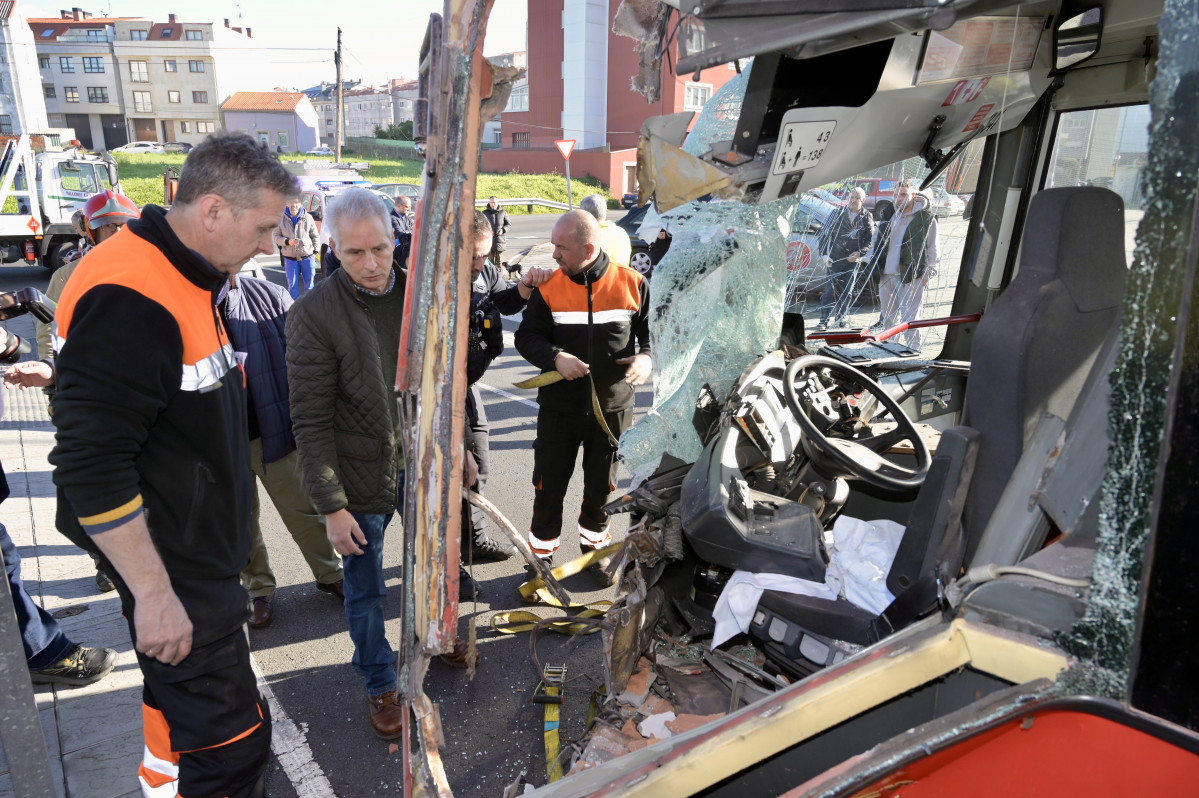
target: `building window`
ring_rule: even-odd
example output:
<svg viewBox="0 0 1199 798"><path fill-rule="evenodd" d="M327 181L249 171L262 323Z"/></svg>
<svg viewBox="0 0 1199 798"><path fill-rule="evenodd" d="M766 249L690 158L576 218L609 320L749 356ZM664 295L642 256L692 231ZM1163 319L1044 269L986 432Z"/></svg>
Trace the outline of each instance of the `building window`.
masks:
<svg viewBox="0 0 1199 798"><path fill-rule="evenodd" d="M498 145L502 145L502 130L498 129L494 131L494 143Z"/></svg>
<svg viewBox="0 0 1199 798"><path fill-rule="evenodd" d="M148 71L148 63L144 61L129 61L131 81L137 83L144 83L149 82Z"/></svg>
<svg viewBox="0 0 1199 798"><path fill-rule="evenodd" d="M513 133L512 142L514 149L530 149L530 133L526 132L521 133Z"/></svg>
<svg viewBox="0 0 1199 798"><path fill-rule="evenodd" d="M185 30L185 36L186 40L197 41L203 40L202 31L198 30Z"/></svg>
<svg viewBox="0 0 1199 798"><path fill-rule="evenodd" d="M56 97L56 91L53 85L47 84L43 86L44 97L52 99Z"/></svg>
<svg viewBox="0 0 1199 798"><path fill-rule="evenodd" d="M284 149L289 149L289 138L287 133L283 131L277 131L277 138L278 146Z"/></svg>
<svg viewBox="0 0 1199 798"><path fill-rule="evenodd" d="M50 57L46 56L40 56L39 59L39 64L40 68L46 69L50 68L51 63L50 61Z"/></svg>
<svg viewBox="0 0 1199 798"><path fill-rule="evenodd" d="M153 113L151 97L151 93L147 91L134 91L133 94L135 111L141 113Z"/></svg>
<svg viewBox="0 0 1199 798"><path fill-rule="evenodd" d="M684 106L684 110L701 110L711 96L712 90L710 85L697 84L688 82L685 87Z"/></svg>
<svg viewBox="0 0 1199 798"><path fill-rule="evenodd" d="M169 103L181 103L181 92L174 90L168 90L168 99Z"/></svg>
<svg viewBox="0 0 1199 798"><path fill-rule="evenodd" d="M0 134L9 135L13 133L11 120L11 116L7 114L0 115Z"/></svg>
<svg viewBox="0 0 1199 798"><path fill-rule="evenodd" d="M529 89L527 84L514 88L511 93L504 112L527 112L529 109Z"/></svg>
<svg viewBox="0 0 1199 798"><path fill-rule="evenodd" d="M177 72L177 62L174 60L164 60L164 70L170 73Z"/></svg>
<svg viewBox="0 0 1199 798"><path fill-rule="evenodd" d="M333 123L333 119L326 119L326 126L328 127L332 127Z"/></svg>
<svg viewBox="0 0 1199 798"><path fill-rule="evenodd" d="M79 103L79 96L77 87L64 87L64 98L67 103Z"/></svg>
<svg viewBox="0 0 1199 798"><path fill-rule="evenodd" d="M88 39L94 41L101 41L105 40L104 31L101 29L88 29L86 33Z"/></svg>
<svg viewBox="0 0 1199 798"><path fill-rule="evenodd" d="M54 28L47 28L42 31L41 37L49 37L53 36L54 32Z"/></svg>
<svg viewBox="0 0 1199 798"><path fill-rule="evenodd" d="M85 73L104 73L105 71L104 59L100 57L83 57L84 69Z"/></svg>
<svg viewBox="0 0 1199 798"><path fill-rule="evenodd" d="M214 133L216 129L216 126L214 122L197 122L197 131L200 133Z"/></svg>
<svg viewBox="0 0 1199 798"><path fill-rule="evenodd" d="M169 38L172 34L174 28L168 27L161 29L160 38Z"/></svg>
<svg viewBox="0 0 1199 798"><path fill-rule="evenodd" d="M191 133L191 122L182 121L179 123L180 127L180 131L183 133Z"/></svg>
<svg viewBox="0 0 1199 798"><path fill-rule="evenodd" d="M193 91L192 93L193 103L208 103L208 93L205 91Z"/></svg>
<svg viewBox="0 0 1199 798"><path fill-rule="evenodd" d="M60 64L60 68L63 73L72 73L75 71L73 57L69 56L59 57Z"/></svg>
<svg viewBox="0 0 1199 798"><path fill-rule="evenodd" d="M189 71L195 73L200 73L205 72L205 65L204 61L198 60L189 60L188 64L189 66Z"/></svg>
<svg viewBox="0 0 1199 798"><path fill-rule="evenodd" d="M136 41L143 41L147 39L147 30L130 30L130 36L131 40Z"/></svg>
<svg viewBox="0 0 1199 798"><path fill-rule="evenodd" d="M90 103L109 103L108 91L107 87L88 87L88 95Z"/></svg>

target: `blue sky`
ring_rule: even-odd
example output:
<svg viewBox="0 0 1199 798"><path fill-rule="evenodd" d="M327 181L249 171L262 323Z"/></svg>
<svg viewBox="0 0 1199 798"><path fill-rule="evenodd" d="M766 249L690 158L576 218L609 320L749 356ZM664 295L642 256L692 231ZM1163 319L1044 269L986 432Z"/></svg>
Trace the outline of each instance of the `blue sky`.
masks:
<svg viewBox="0 0 1199 798"><path fill-rule="evenodd" d="M254 40L267 49L277 74L264 78L264 84L301 88L334 78L333 52L339 25L342 30L345 76L376 84L392 77L416 78L418 53L430 13L442 11L442 0L404 0L388 3L371 0L212 0L199 4L182 0L104 0L90 4L79 0L54 5L53 0L38 0L24 4L27 16L57 17L59 10L77 5L96 16L145 16L165 23L168 13L176 13L180 22L220 22L229 17L232 26L252 27ZM495 0L485 44L485 55L526 49L526 0Z"/></svg>

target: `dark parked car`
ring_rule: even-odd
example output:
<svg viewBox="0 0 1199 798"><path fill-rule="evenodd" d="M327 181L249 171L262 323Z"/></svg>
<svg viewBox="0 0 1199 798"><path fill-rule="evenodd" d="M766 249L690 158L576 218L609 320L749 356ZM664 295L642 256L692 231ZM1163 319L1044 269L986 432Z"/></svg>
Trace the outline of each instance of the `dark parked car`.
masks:
<svg viewBox="0 0 1199 798"><path fill-rule="evenodd" d="M615 221L616 225L624 229L629 236L632 247L632 252L630 265L640 273L648 275L652 270L652 264L650 256L648 243L641 239L638 234L638 229L644 219L649 206L648 202L646 205L629 210L621 219Z"/></svg>
<svg viewBox="0 0 1199 798"><path fill-rule="evenodd" d="M184 142L166 142L162 145L164 152L170 153L188 153L193 147L192 143Z"/></svg>
<svg viewBox="0 0 1199 798"><path fill-rule="evenodd" d="M622 195L621 204L625 209L630 209L636 207L638 203L638 192L630 192Z"/></svg>

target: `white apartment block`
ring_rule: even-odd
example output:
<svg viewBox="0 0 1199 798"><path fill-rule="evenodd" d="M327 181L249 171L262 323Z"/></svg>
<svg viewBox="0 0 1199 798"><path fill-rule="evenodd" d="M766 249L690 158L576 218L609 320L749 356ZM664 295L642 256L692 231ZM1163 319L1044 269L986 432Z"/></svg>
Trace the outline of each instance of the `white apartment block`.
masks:
<svg viewBox="0 0 1199 798"><path fill-rule="evenodd" d="M359 88L343 93L344 120L346 137L374 137L376 127L386 128L393 123L393 100L389 91L373 88Z"/></svg>
<svg viewBox="0 0 1199 798"><path fill-rule="evenodd" d="M37 60L31 32L19 4L10 0L0 0L0 135L16 135L32 132L48 132L49 125L37 69Z"/></svg>
<svg viewBox="0 0 1199 798"><path fill-rule="evenodd" d="M78 8L58 18L30 18L27 23L36 49L40 80L40 85L50 125L73 128L77 139L90 149L108 149L127 143L129 139L122 107L120 81L113 55L114 19L94 17Z"/></svg>
<svg viewBox="0 0 1199 798"><path fill-rule="evenodd" d="M114 22L115 38L112 44L122 87L122 98L130 140L180 141L196 144L221 126L220 104L234 93L258 87L269 71L265 50L252 42L252 29L231 28L226 18L223 25L181 22L171 13L165 23L142 20L121 20Z"/></svg>

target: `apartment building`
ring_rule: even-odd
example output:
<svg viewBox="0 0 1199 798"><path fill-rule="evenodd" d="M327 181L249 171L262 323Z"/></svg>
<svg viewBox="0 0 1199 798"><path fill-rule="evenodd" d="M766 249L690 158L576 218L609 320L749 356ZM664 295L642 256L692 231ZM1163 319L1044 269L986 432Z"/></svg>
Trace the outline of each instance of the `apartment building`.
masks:
<svg viewBox="0 0 1199 798"><path fill-rule="evenodd" d="M89 13L77 8L63 12L59 18L31 18L27 21L36 52L41 91L50 126L73 128L76 139L89 149L108 149L123 145L129 141L121 98L120 78L113 55L112 45L115 35L115 23L128 18L94 17Z"/></svg>
<svg viewBox="0 0 1199 798"><path fill-rule="evenodd" d="M318 127L321 141L332 146L336 140L336 118L337 86L336 82L323 82L319 85L302 90L311 101L319 119ZM342 84L343 95L359 86L360 81L354 80L344 80Z"/></svg>
<svg viewBox="0 0 1199 798"><path fill-rule="evenodd" d="M252 42L252 30L230 27L227 18L223 24L183 22L170 13L165 23L142 20L118 20L114 22L113 52L121 84L121 94L130 140L198 143L221 127L221 103L235 92L254 89L269 71L265 50Z"/></svg>
<svg viewBox="0 0 1199 798"><path fill-rule="evenodd" d="M30 132L46 132L48 128L47 111L43 100L32 33L19 5L11 0L0 0L0 135L17 135Z"/></svg>
<svg viewBox="0 0 1199 798"><path fill-rule="evenodd" d="M386 128L393 123L393 100L389 90L372 87L360 87L348 92L343 92L343 98L345 133L346 137L374 137L377 127Z"/></svg>
<svg viewBox="0 0 1199 798"><path fill-rule="evenodd" d="M404 122L414 120L416 104L419 94L419 81L400 78L389 80L389 88L392 99L393 119L393 124L398 125Z"/></svg>

